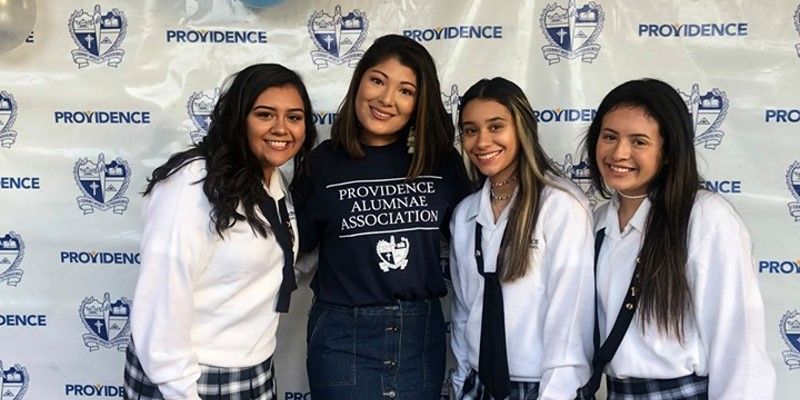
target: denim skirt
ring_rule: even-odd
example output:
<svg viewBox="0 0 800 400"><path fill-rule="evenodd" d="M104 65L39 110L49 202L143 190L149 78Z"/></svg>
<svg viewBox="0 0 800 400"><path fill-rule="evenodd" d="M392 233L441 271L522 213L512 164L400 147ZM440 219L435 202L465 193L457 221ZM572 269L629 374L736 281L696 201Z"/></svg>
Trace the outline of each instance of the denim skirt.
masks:
<svg viewBox="0 0 800 400"><path fill-rule="evenodd" d="M368 400L380 399L440 400L445 370L445 354L446 350L445 327L440 301L435 298L421 301L398 301L390 305L363 307L348 307L331 304L316 299L311 309L307 329L307 370L312 399L317 400L363 399Z"/></svg>

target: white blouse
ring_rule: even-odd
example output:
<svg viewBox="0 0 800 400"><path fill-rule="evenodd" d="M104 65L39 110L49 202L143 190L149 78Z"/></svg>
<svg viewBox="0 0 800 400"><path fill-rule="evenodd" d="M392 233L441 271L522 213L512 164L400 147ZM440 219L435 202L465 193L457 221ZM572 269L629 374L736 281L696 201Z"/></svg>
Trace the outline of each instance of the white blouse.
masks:
<svg viewBox="0 0 800 400"><path fill-rule="evenodd" d="M502 284L507 350L511 381L540 382L540 399L574 399L578 388L586 382L590 375L589 361L592 353L594 312L593 281L593 241L591 216L585 196L571 182L552 176L547 176L568 191L549 186L542 190L541 205L532 243L530 270L524 277ZM511 205L507 206L495 223L492 215L488 179L482 190L464 199L455 209L450 228L452 234L450 264L455 297L452 308L452 349L459 366L452 377L455 393L460 393L465 379L472 368L478 371L484 280L476 268L474 239L475 223L481 224L483 231L482 245L486 272L494 272L501 239L508 221Z"/></svg>
<svg viewBox="0 0 800 400"><path fill-rule="evenodd" d="M205 162L199 159L190 163L156 186L144 202L143 211L145 224L141 246L142 261L140 274L134 297L131 320L133 341L144 371L167 399L198 399L197 386L201 364L223 367L249 367L264 361L273 354L276 344L275 336L280 315L275 311L284 262L282 250L272 233L266 238L256 235L246 221L238 221L224 232L224 241L215 231L209 216L211 206L202 190L202 183L192 184L205 177ZM276 169L266 190L275 201L284 197L287 189L282 174ZM292 230L297 231L291 200L286 195Z"/></svg>
<svg viewBox="0 0 800 400"><path fill-rule="evenodd" d="M648 324L643 333L637 312L613 359L606 368L606 374L618 378L672 379L693 374L709 377L709 395L711 399L773 399L775 386L775 374L765 349L765 331L763 306L752 259L750 237L744 225L730 204L716 194L701 189L697 194L690 216L687 273L693 308L686 317L684 343L659 333L654 323ZM595 211L596 232L605 227L605 238L599 254L597 271L598 315L602 343L611 331L630 283L637 257L643 241L643 234L651 203L646 198L621 233L618 216L619 201L616 196Z"/></svg>

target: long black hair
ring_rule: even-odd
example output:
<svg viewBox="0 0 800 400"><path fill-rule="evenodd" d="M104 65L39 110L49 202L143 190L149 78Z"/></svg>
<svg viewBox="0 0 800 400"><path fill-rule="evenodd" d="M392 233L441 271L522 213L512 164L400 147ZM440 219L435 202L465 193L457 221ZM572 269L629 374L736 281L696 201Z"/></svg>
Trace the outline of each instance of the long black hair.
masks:
<svg viewBox="0 0 800 400"><path fill-rule="evenodd" d="M422 174L430 172L437 164L447 159L448 153L454 142L455 129L441 100L440 85L434 61L430 54L421 44L407 37L391 34L376 39L363 56L356 67L351 79L347 93L339 109L331 128L331 138L335 146L342 146L351 157L364 157L364 152L358 140L361 128L355 109L355 102L362 77L371 68L387 59L396 58L400 63L413 71L417 79L417 95L414 113L401 134L400 140L406 137L410 128L414 127L416 137L414 154L407 174L410 179Z"/></svg>
<svg viewBox="0 0 800 400"><path fill-rule="evenodd" d="M257 194L262 190L263 169L248 145L246 120L258 96L268 88L290 85L297 89L304 105L305 137L300 149L294 158L295 176L308 170L307 156L314 145L317 136L310 99L300 76L293 71L279 64L256 64L246 68L228 78L223 86L223 90L212 112L208 134L201 142L184 151L172 155L165 163L154 170L144 192L144 197L151 193L156 184L167 178L192 160L199 158L205 159L207 174L203 181L203 190L212 206L211 218L219 235L238 221L246 220L252 228L262 236L266 236L266 223L257 218L255 212ZM244 216L236 210L240 203L244 208Z"/></svg>
<svg viewBox="0 0 800 400"><path fill-rule="evenodd" d="M594 186L603 197L610 198L612 192L605 186L596 157L596 148L601 131L603 118L610 112L620 108L639 108L658 123L659 133L663 141L663 165L648 186L647 194L652 206L648 216L644 239L640 253L640 317L643 329L648 322L654 321L659 331L683 340L684 318L692 306L691 292L686 274L686 265L688 257L688 228L691 211L700 183L700 177L697 171L693 128L687 106L675 89L666 83L655 79L641 79L627 82L613 89L601 102L586 138L589 165Z"/></svg>
<svg viewBox="0 0 800 400"><path fill-rule="evenodd" d="M482 79L467 90L464 95L459 109L459 128L463 127L463 111L472 100L492 100L504 106L512 115L519 145L516 173L519 187L517 197L510 211L509 222L505 228L508 233L505 237L507 242L503 255L504 263L498 267L503 281L513 281L526 275L530 267L530 244L539 214L542 188L549 183L545 173L559 175L539 142L537 124L531 105L521 88L512 82L500 77L490 79ZM482 181L486 179L475 166L471 165L472 175Z"/></svg>

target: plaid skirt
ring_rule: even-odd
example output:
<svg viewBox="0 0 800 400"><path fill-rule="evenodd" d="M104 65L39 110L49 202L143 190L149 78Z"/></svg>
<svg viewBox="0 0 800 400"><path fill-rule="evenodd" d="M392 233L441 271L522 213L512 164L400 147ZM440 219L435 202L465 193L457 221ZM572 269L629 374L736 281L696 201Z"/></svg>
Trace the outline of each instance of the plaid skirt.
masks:
<svg viewBox="0 0 800 400"><path fill-rule="evenodd" d="M485 387L480 381L477 372L473 369L465 380L461 393L458 397L459 400L504 400L502 399L495 399L487 392ZM515 382L511 381L511 395L505 400L535 400L538 398L539 386L539 382Z"/></svg>
<svg viewBox="0 0 800 400"><path fill-rule="evenodd" d="M694 375L671 379L642 379L636 378L618 379L607 376L608 400L708 400L708 378Z"/></svg>
<svg viewBox="0 0 800 400"><path fill-rule="evenodd" d="M200 364L201 375L197 383L200 398L204 400L272 400L277 399L277 391L274 376L274 367L271 357L256 366L241 368L227 368L217 367ZM124 374L125 391L124 400L163 400L163 396L156 385L151 382L144 372L133 347L133 342L127 347Z"/></svg>

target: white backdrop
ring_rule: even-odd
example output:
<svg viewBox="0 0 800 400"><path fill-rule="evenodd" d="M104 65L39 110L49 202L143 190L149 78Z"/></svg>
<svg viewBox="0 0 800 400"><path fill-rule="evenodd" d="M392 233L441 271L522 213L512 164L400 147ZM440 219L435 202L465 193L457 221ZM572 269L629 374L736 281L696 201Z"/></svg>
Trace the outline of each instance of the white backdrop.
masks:
<svg viewBox="0 0 800 400"><path fill-rule="evenodd" d="M460 94L481 77L504 76L524 88L539 114L542 141L550 156L590 193L577 146L604 94L629 78L656 77L672 84L685 95L696 122L697 150L706 185L731 201L747 223L754 241L754 261L766 307L767 348L778 375L778 399L800 399L800 137L800 1L731 1L653 0L630 2L599 0L594 2L481 0L459 1L286 1L264 9L252 9L236 1L189 0L181 1L39 1L36 26L25 44L0 56L0 362L3 369L0 400L120 397L124 348L128 340L127 315L139 267L141 191L151 171L175 151L182 150L205 133L208 114L224 77L254 62L277 62L301 72L309 89L322 137L326 136L357 59L375 38L388 33L405 34L423 42L437 61L444 99L449 109L457 109ZM291 313L282 319L276 358L280 399L309 399L305 374L305 323L311 295L306 283L294 296ZM324 29L340 23L340 33ZM442 400L450 397L448 385L444 386Z"/></svg>

